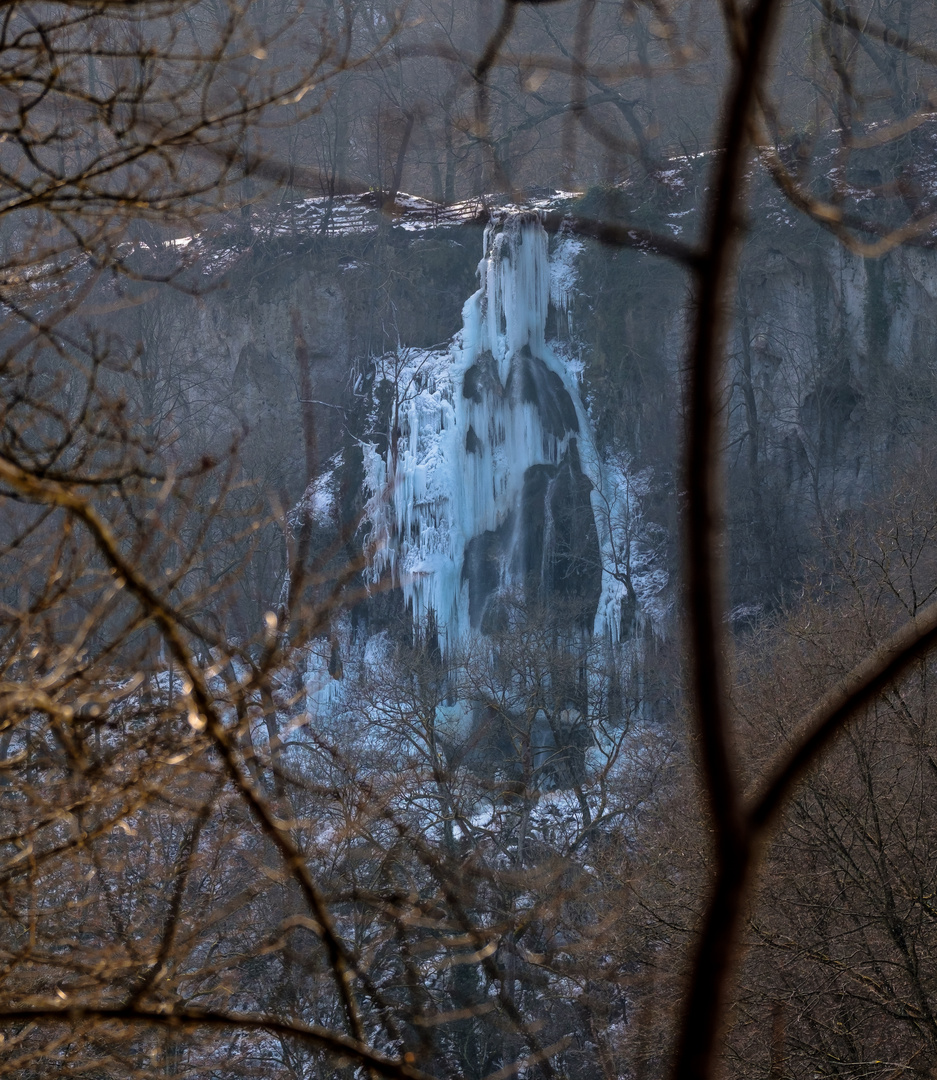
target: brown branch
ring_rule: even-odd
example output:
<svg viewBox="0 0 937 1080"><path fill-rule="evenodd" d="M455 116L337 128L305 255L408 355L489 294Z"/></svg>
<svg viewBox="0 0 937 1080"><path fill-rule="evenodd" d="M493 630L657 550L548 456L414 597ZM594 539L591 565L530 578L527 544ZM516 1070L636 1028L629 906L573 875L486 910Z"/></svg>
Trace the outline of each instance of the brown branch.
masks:
<svg viewBox="0 0 937 1080"><path fill-rule="evenodd" d="M501 15L498 24L490 36L473 72L474 79L479 83L483 84L490 70L497 60L503 46L513 27L516 17L518 5L517 0L505 0Z"/></svg>
<svg viewBox="0 0 937 1080"><path fill-rule="evenodd" d="M707 213L704 249L696 268L695 319L689 357L687 408L689 418L685 470L687 490L686 544L691 686L706 794L715 830L716 874L685 999L673 1074L676 1080L707 1080L712 1075L733 965L740 910L751 870L751 851L745 835L735 769L730 754L725 685L720 549L720 391L729 318L728 299L741 242L740 200L745 188L744 170L750 147L749 134L767 61L779 0L756 0L741 17L733 5L725 4L724 18L733 48L735 69L725 99L720 155Z"/></svg>
<svg viewBox="0 0 937 1080"><path fill-rule="evenodd" d="M180 624L172 611L134 565L123 554L109 526L85 500L58 485L39 480L0 457L0 479L42 501L62 507L83 522L101 552L159 627L167 644L190 683L192 702L222 758L235 786L280 854L321 927L320 939L325 947L352 1034L356 1041L364 1043L364 1030L352 983L356 965L337 932L325 901L301 853L290 837L288 828L276 818L266 801L258 792L246 768L242 768L238 753L209 693L203 672L196 663L180 632Z"/></svg>
<svg viewBox="0 0 937 1080"><path fill-rule="evenodd" d="M774 767L760 794L756 797L747 815L753 836L769 828L792 789L857 712L871 702L937 643L937 602L933 602L870 654L818 703L805 719L801 736L793 749L784 755Z"/></svg>
<svg viewBox="0 0 937 1080"><path fill-rule="evenodd" d="M60 1007L42 1006L0 1010L0 1022L15 1023L57 1022L73 1024L122 1022L128 1024L158 1025L177 1031L196 1031L208 1028L249 1031L266 1031L279 1036L293 1038L344 1059L357 1063L390 1080L435 1080L432 1076L406 1063L379 1053L363 1043L317 1025L310 1025L262 1014L211 1011L190 1008L165 1011L150 1010L140 1006L92 1007L64 1004Z"/></svg>
<svg viewBox="0 0 937 1080"><path fill-rule="evenodd" d="M822 12L830 22L848 29L863 38L873 38L888 46L930 65L937 65L937 51L928 48L920 42L913 41L885 26L867 19L860 19L850 8L837 6L829 0L810 0Z"/></svg>
<svg viewBox="0 0 937 1080"><path fill-rule="evenodd" d="M620 224L561 211L550 211L541 215L541 222L548 233L556 233L564 228L576 235L595 240L609 247L632 248L670 259L692 269L700 265L703 257L701 251L678 239L640 226L624 223Z"/></svg>
<svg viewBox="0 0 937 1080"><path fill-rule="evenodd" d="M858 215L846 213L837 205L818 199L805 189L784 165L776 149L768 144L763 132L758 131L762 143L758 148L760 159L784 196L798 209L836 237L839 242L850 251L865 258L879 258L899 246L919 241L930 246L934 241L934 231L937 226L937 213L931 213L921 218L913 219L893 229L876 222L864 219ZM868 242L859 239L853 232L863 232L880 235L876 241Z"/></svg>

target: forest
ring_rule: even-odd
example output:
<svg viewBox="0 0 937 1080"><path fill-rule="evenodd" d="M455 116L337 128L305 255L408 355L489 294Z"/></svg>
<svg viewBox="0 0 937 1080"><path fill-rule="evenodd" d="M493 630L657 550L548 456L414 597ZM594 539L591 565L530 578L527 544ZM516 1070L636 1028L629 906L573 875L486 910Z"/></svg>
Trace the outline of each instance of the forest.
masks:
<svg viewBox="0 0 937 1080"><path fill-rule="evenodd" d="M108 1080L509 1080L890 1080L937 1069L937 737L929 716L937 616L937 13L913 0L169 0L8 0L0 23L0 1077Z"/></svg>

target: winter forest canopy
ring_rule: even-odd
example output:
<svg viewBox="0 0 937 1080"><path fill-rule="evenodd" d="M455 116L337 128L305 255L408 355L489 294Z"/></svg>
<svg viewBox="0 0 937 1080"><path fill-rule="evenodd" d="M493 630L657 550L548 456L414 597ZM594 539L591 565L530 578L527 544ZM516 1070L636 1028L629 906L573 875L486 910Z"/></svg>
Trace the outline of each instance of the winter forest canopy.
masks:
<svg viewBox="0 0 937 1080"><path fill-rule="evenodd" d="M325 0L12 0L0 14L0 1076L121 1078L685 1080L930 1077L937 1066L937 737L928 716L937 620L937 16L913 0L483 0L379 4Z"/></svg>

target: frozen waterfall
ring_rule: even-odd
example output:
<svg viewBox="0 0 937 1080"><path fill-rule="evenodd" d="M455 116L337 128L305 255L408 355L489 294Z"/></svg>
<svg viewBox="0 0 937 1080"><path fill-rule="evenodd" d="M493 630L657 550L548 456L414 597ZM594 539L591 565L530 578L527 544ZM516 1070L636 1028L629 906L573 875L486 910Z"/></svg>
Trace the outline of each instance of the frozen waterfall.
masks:
<svg viewBox="0 0 937 1080"><path fill-rule="evenodd" d="M417 624L433 613L444 648L485 630L501 595L513 589L535 589L544 601L555 595L574 596L588 619L583 628L617 639L624 587L610 569L616 492L610 492L576 380L579 367L558 344L546 341L548 310L566 308L574 280L573 261L581 245L574 238L560 238L550 259L547 235L535 213L517 213L487 226L479 271L480 287L463 307L463 327L445 351L401 350L379 361L379 375L392 389L386 453L364 443L370 580L376 582L389 572L402 591Z"/></svg>

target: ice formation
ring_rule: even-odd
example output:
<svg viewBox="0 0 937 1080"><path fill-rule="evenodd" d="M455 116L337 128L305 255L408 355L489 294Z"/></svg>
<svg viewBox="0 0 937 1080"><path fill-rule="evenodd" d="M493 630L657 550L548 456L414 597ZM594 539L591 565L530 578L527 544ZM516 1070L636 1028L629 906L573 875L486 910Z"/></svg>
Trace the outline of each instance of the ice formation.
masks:
<svg viewBox="0 0 937 1080"><path fill-rule="evenodd" d="M517 213L488 225L479 269L480 287L463 308L463 328L446 351L401 350L381 361L381 377L391 384L394 402L385 452L364 444L370 576L375 583L388 571L400 586L417 625L433 613L444 648L482 629L491 598L537 574L545 581L547 570L534 563L556 557L556 485L564 484L564 498L580 507L578 519L565 519L566 544L593 544L592 579L581 586L591 593L593 632L617 638L625 589L613 567L615 522L627 490L611 480L596 452L590 422L577 388L581 365L545 339L549 304L565 312L575 285L573 263L581 244L562 236L550 261L546 234L536 213Z"/></svg>

